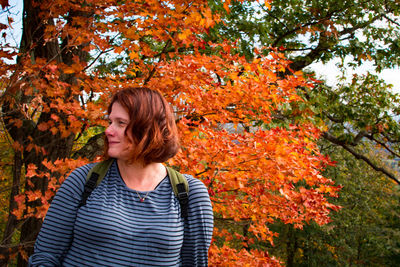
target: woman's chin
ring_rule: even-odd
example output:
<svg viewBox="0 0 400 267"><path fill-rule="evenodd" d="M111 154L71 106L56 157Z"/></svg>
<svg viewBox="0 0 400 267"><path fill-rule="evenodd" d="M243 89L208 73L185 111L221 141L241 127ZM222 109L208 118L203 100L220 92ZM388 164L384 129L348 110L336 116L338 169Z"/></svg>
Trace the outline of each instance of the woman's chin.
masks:
<svg viewBox="0 0 400 267"><path fill-rule="evenodd" d="M108 155L108 157L113 158L118 158L118 153L115 152L109 149L107 153Z"/></svg>
<svg viewBox="0 0 400 267"><path fill-rule="evenodd" d="M110 150L112 151L109 150L108 152L108 156L111 158L113 158L121 160L129 160L129 155L124 153L114 151Z"/></svg>

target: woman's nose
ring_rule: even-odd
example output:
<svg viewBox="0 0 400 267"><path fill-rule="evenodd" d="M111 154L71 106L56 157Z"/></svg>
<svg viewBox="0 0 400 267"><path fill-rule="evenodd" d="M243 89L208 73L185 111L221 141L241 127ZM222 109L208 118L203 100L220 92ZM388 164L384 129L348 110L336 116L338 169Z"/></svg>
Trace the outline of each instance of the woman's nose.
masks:
<svg viewBox="0 0 400 267"><path fill-rule="evenodd" d="M114 134L114 131L111 123L106 129L105 132L106 136L109 136Z"/></svg>

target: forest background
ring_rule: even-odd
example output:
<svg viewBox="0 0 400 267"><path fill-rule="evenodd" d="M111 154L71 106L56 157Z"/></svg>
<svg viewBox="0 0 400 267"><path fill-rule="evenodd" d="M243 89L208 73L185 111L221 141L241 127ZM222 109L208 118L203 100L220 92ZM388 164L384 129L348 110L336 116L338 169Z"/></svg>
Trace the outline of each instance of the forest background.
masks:
<svg viewBox="0 0 400 267"><path fill-rule="evenodd" d="M181 136L181 153L167 163L202 180L209 189L215 215L214 237L210 252L210 266L395 266L400 260L399 158L400 153L399 94L379 77L381 70L399 68L400 42L399 0L339 0L211 1L161 0L139 1L89 0L83 1L61 0L23 1L21 40L15 45L10 41L15 25L13 20L21 11L6 0L1 0L2 15L8 18L1 24L0 71L1 80L0 173L0 226L3 232L0 261L2 266L25 266L46 211L58 187L73 168L100 158L102 151L105 108L110 95L121 87L143 85L160 90L174 107ZM319 62L326 63L334 59L344 75L333 84L317 78L308 66ZM348 77L346 72L366 64L372 66L374 72Z"/></svg>

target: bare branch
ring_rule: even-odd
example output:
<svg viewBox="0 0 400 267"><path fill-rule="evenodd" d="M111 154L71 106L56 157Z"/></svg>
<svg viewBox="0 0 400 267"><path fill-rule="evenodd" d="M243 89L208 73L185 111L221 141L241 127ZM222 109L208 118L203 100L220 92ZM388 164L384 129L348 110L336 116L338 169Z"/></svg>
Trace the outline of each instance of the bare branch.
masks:
<svg viewBox="0 0 400 267"><path fill-rule="evenodd" d="M377 143L383 147L390 153L396 157L400 158L400 154L394 151L385 143L380 141L374 137L372 136L374 135L366 135L366 137L372 141L376 142Z"/></svg>
<svg viewBox="0 0 400 267"><path fill-rule="evenodd" d="M159 55L159 63L161 62L161 58L162 56L167 50L171 44L172 42L170 38L166 43L162 51ZM152 70L150 71L149 75L144 82L145 86L148 83L155 73L157 66L158 65L154 66Z"/></svg>
<svg viewBox="0 0 400 267"><path fill-rule="evenodd" d="M383 17L392 23L398 26L399 27L400 27L400 23L395 21L384 14L383 13Z"/></svg>
<svg viewBox="0 0 400 267"><path fill-rule="evenodd" d="M384 167L380 167L373 163L370 159L354 150L354 149L344 142L338 139L332 135L326 132L321 136L327 140L335 144L340 146L346 150L350 153L356 158L365 162L366 163L375 170L382 173L391 179L395 182L400 185L400 179L395 176L395 175L385 168Z"/></svg>

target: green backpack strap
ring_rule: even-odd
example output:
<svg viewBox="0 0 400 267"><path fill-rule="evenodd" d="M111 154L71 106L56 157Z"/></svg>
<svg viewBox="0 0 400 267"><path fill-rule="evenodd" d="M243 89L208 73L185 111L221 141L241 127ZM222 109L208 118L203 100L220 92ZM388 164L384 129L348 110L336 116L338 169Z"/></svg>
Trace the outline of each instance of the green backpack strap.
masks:
<svg viewBox="0 0 400 267"><path fill-rule="evenodd" d="M170 167L166 167L172 188L176 197L178 198L181 208L181 218L188 218L188 200L189 186L186 178L180 173ZM84 189L79 207L84 206L88 198L94 189L100 184L114 160L113 158L97 163L88 173L85 182Z"/></svg>
<svg viewBox="0 0 400 267"><path fill-rule="evenodd" d="M186 218L188 217L188 213L189 191L189 186L186 178L180 173L173 169L169 167L166 167L170 181L173 190L175 195L178 199L181 207L181 216L182 218Z"/></svg>
<svg viewBox="0 0 400 267"><path fill-rule="evenodd" d="M92 167L88 173L86 178L86 182L84 186L84 190L82 194L81 203L80 201L79 207L83 206L85 205L88 198L94 189L100 184L107 172L114 160L115 159L111 158L110 159L102 161L98 163L93 167Z"/></svg>

